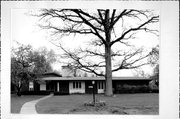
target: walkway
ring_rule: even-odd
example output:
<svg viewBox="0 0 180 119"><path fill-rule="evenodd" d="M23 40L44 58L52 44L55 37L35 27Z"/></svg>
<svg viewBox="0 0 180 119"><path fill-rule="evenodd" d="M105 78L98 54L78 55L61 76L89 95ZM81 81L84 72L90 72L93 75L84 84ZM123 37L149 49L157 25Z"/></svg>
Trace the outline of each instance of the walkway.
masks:
<svg viewBox="0 0 180 119"><path fill-rule="evenodd" d="M20 114L37 114L36 107L35 108L36 103L37 103L42 100L46 99L53 96L53 94L51 94L49 95L39 99L28 102L23 105L21 109Z"/></svg>

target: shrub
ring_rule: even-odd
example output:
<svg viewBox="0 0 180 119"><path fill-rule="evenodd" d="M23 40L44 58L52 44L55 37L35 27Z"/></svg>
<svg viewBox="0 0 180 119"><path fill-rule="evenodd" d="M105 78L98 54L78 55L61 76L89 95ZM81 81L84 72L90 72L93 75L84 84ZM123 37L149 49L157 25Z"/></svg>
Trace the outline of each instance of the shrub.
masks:
<svg viewBox="0 0 180 119"><path fill-rule="evenodd" d="M21 95L49 95L50 93L50 91L23 91L22 90Z"/></svg>
<svg viewBox="0 0 180 119"><path fill-rule="evenodd" d="M69 95L69 93L68 92L64 93L66 92L54 92L54 95Z"/></svg>
<svg viewBox="0 0 180 119"><path fill-rule="evenodd" d="M94 106L99 107L106 106L106 102L104 101L100 101L102 100L98 101L96 99L95 104L93 103L95 102L89 101L91 102L86 102L85 101L84 106Z"/></svg>
<svg viewBox="0 0 180 119"><path fill-rule="evenodd" d="M149 93L150 92L150 88L146 85L131 85L123 84L125 85L117 86L119 88L115 89L117 90L116 93Z"/></svg>

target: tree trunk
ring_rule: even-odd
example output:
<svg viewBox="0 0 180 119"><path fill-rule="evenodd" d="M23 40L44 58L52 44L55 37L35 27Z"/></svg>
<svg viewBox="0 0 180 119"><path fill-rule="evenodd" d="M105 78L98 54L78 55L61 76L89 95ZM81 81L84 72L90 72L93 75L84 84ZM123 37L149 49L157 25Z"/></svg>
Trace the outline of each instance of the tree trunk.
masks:
<svg viewBox="0 0 180 119"><path fill-rule="evenodd" d="M17 95L20 96L21 96L21 88L22 86L21 81L19 81L17 87L16 85L17 89ZM21 78L21 80L22 80L22 79Z"/></svg>
<svg viewBox="0 0 180 119"><path fill-rule="evenodd" d="M20 96L21 96L21 87L17 87L17 95Z"/></svg>
<svg viewBox="0 0 180 119"><path fill-rule="evenodd" d="M112 86L112 72L111 67L112 69L111 62L111 47L105 47L105 51L106 57L105 56L106 66L106 72L105 76L106 82L106 89L105 94L108 96L112 96L113 95Z"/></svg>
<svg viewBox="0 0 180 119"><path fill-rule="evenodd" d="M105 28L104 26L105 30L106 43L105 48L105 54L106 70L105 78L106 82L106 89L105 93L107 96L111 96L113 95L112 84L112 71L111 56L111 48L110 44L111 40L111 33L112 29L110 28L109 13L109 9L107 9L105 15Z"/></svg>

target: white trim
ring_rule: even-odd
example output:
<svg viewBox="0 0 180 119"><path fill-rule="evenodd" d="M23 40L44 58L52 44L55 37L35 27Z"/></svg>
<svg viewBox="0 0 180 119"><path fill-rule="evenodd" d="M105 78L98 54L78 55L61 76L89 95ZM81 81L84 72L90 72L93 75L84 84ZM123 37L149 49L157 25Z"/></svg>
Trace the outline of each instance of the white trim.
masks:
<svg viewBox="0 0 180 119"><path fill-rule="evenodd" d="M94 80L98 80L105 81L105 78L103 77L43 77L45 78L41 78L41 80L58 80L56 81L60 80L58 81L63 80L71 81L69 80L73 81L71 80L75 81L79 81L90 80L90 81ZM151 79L143 77L112 77L112 80L145 80L150 81Z"/></svg>
<svg viewBox="0 0 180 119"><path fill-rule="evenodd" d="M57 92L59 92L59 82L57 82Z"/></svg>

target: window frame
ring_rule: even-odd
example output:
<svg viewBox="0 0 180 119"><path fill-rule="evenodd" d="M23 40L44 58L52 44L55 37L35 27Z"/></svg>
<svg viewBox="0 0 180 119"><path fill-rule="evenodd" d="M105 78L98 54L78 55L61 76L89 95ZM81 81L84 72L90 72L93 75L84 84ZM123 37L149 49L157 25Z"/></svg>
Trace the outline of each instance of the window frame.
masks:
<svg viewBox="0 0 180 119"><path fill-rule="evenodd" d="M82 89L82 82L80 81L73 81L73 89Z"/></svg>

